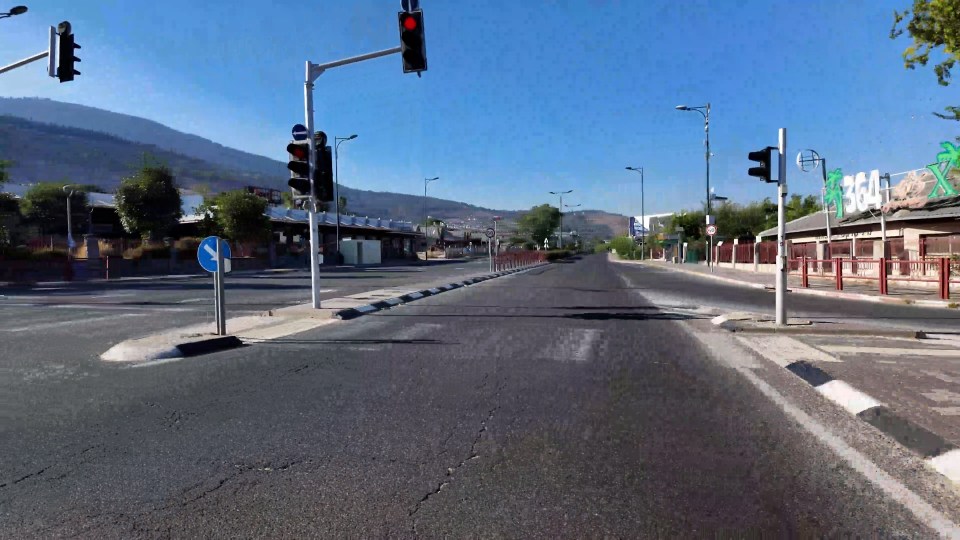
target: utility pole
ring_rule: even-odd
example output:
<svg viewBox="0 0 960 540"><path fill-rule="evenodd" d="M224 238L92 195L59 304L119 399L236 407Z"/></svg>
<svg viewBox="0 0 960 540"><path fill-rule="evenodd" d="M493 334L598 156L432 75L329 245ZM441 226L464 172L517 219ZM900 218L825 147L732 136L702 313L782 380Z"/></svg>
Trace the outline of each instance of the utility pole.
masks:
<svg viewBox="0 0 960 540"><path fill-rule="evenodd" d="M560 192L555 192L551 191L550 193L559 196L559 226L558 245L558 249L562 249L563 245L562 232L563 232L562 228L563 206L562 198L564 194L568 194L573 192L573 190L566 191Z"/></svg>
<svg viewBox="0 0 960 540"><path fill-rule="evenodd" d="M424 223L425 245L425 263L427 263L429 259L429 226L428 221L429 217L426 212L427 190L427 185L433 181L439 180L438 176L433 178L424 178L424 190L423 207Z"/></svg>

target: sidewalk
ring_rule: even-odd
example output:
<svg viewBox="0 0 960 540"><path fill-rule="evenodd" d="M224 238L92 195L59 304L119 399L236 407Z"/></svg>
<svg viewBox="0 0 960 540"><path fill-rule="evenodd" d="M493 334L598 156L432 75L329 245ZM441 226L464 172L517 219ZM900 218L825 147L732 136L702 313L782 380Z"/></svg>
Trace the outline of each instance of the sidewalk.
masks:
<svg viewBox="0 0 960 540"><path fill-rule="evenodd" d="M833 279L809 276L810 288L801 287L800 275L788 275L788 292L793 293L867 301L920 305L928 307L956 308L960 300L938 300L936 289L900 286L891 289L889 295L879 295L878 284L874 282L862 283L845 282L843 291L836 290ZM611 261L624 264L643 264L667 270L677 271L738 285L761 289L775 289L775 275L770 273L757 273L753 271L716 267L711 271L705 264L676 264L660 261L646 260L648 261L620 260L611 254Z"/></svg>

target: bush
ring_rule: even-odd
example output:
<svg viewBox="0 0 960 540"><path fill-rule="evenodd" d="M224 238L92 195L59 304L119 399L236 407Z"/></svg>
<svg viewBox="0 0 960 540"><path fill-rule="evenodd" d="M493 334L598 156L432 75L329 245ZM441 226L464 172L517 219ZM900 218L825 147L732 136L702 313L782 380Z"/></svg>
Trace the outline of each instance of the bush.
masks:
<svg viewBox="0 0 960 540"><path fill-rule="evenodd" d="M48 248L33 252L31 258L34 260L42 261L63 260L68 259L68 251L61 249L50 249Z"/></svg>
<svg viewBox="0 0 960 540"><path fill-rule="evenodd" d="M161 245L143 245L136 248L130 248L123 252L123 257L127 259L169 259L171 251L169 247Z"/></svg>
<svg viewBox="0 0 960 540"><path fill-rule="evenodd" d="M198 248L202 240L201 238L191 237L185 237L174 242L174 246L178 252L177 256L179 261L180 260L191 258L195 258L197 253Z"/></svg>
<svg viewBox="0 0 960 540"><path fill-rule="evenodd" d="M0 246L0 260L28 260L32 258L32 252L28 249L21 246L17 247L11 246Z"/></svg>
<svg viewBox="0 0 960 540"><path fill-rule="evenodd" d="M611 248L611 244L609 243L601 243L594 246L594 253L607 253L609 252Z"/></svg>

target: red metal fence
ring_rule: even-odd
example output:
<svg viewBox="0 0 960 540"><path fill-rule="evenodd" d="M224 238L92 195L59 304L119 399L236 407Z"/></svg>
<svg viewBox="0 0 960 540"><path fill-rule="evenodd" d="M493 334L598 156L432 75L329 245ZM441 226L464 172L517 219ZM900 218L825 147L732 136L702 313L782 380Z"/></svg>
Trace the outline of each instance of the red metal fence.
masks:
<svg viewBox="0 0 960 540"><path fill-rule="evenodd" d="M928 287L937 289L940 298L945 300L950 298L951 283L960 283L960 260L945 257L931 258L918 261L884 259L854 259L837 257L821 260L804 257L798 259L790 259L790 274L800 275L801 287L810 288L810 278L831 279L836 290L843 290L845 283L874 283L881 295L890 294L890 287Z"/></svg>

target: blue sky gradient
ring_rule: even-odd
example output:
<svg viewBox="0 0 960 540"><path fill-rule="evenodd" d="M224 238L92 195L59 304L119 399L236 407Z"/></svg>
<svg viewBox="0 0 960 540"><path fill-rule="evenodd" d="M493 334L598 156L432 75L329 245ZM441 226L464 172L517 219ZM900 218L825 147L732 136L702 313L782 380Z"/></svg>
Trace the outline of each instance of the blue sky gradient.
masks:
<svg viewBox="0 0 960 540"><path fill-rule="evenodd" d="M894 10L908 7L909 0L715 1L624 0L504 1L423 0L429 67L422 79L402 74L400 59L394 56L331 70L316 81L316 126L331 135L360 134L358 139L341 145L341 181L350 187L418 194L426 176L442 178L429 186L431 195L502 209L521 209L556 200L548 191L575 189L563 202L626 214L640 214L639 176L623 167L644 166L647 214L696 207L704 200L703 124L699 113L674 111L675 104L701 105L711 101L712 184L718 193L741 203L775 195L775 187L748 178L746 152L776 143L777 128L789 128L789 191L805 194L820 192L820 174L802 174L792 163L798 149L813 148L847 173L873 169L894 173L927 165L937 153L939 142L957 136L958 126L930 114L958 101L956 89L939 87L930 69L904 70L900 54L909 41L888 39ZM285 161L290 126L303 120L303 61L323 62L398 45L397 0L298 2L235 1L19 0L30 7L28 14L0 21L0 65L45 50L46 27L70 19L81 46L81 77L64 85L46 76L43 61L0 76L0 96L42 96L144 117L254 153Z"/></svg>

